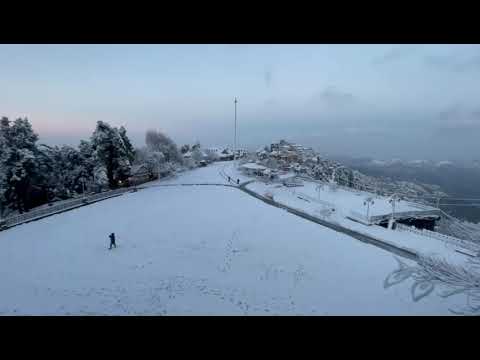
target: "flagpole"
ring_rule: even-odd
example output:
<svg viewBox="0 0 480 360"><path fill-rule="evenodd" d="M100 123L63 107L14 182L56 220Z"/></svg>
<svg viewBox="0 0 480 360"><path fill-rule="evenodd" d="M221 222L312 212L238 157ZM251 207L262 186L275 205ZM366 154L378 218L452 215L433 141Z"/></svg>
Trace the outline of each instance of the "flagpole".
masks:
<svg viewBox="0 0 480 360"><path fill-rule="evenodd" d="M236 96L234 101L235 109L235 118L234 135L234 166L235 164L236 156L237 142L236 138L237 134L237 101L238 103Z"/></svg>

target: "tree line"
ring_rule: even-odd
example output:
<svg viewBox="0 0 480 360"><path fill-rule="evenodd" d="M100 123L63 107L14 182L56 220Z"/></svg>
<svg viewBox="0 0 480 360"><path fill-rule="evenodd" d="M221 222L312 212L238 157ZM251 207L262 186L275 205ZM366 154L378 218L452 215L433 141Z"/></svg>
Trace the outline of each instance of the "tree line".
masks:
<svg viewBox="0 0 480 360"><path fill-rule="evenodd" d="M175 143L167 136L159 131L149 130L146 134L146 146L136 150L130 140L124 127L114 127L106 122L98 121L89 140L81 140L78 147L66 146L50 146L38 143L38 137L27 118L19 118L13 121L4 116L0 120L0 215L4 216L12 211L25 212L36 206L58 200L67 199L86 192L96 192L106 189L113 189L127 184L134 164L145 164L150 167L152 172L160 167L174 167L182 164L183 158Z"/></svg>

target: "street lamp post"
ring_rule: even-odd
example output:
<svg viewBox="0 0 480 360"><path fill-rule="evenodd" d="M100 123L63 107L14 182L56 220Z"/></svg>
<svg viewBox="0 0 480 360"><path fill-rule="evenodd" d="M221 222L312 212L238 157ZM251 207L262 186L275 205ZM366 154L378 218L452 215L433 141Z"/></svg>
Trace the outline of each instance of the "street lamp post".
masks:
<svg viewBox="0 0 480 360"><path fill-rule="evenodd" d="M368 206L367 207L367 216L366 216L368 221L370 221L369 218L369 212L370 204L374 205L374 201L372 197L369 197L365 199L364 205Z"/></svg>
<svg viewBox="0 0 480 360"><path fill-rule="evenodd" d="M392 209L391 220L390 219L392 228L393 226L395 214L395 205L400 199L399 197L395 192L391 197L389 201L392 205Z"/></svg>
<svg viewBox="0 0 480 360"><path fill-rule="evenodd" d="M318 184L316 188L316 189L318 193L318 200L320 200L320 196L321 192L323 186L320 184Z"/></svg>
<svg viewBox="0 0 480 360"><path fill-rule="evenodd" d="M235 120L234 127L234 167L236 163L236 157L237 139L237 101L238 103L236 96L234 102L235 109L235 113L234 122Z"/></svg>

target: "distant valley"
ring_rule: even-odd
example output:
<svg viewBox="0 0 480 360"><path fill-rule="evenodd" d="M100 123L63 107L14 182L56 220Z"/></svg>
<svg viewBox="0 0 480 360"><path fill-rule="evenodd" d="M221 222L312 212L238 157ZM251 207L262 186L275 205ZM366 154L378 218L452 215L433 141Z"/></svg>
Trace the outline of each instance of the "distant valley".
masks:
<svg viewBox="0 0 480 360"><path fill-rule="evenodd" d="M342 156L338 156L334 159L346 165L367 175L388 179L395 181L407 181L419 184L434 184L440 186L441 190L448 194L452 199L441 199L442 203L455 205L448 205L442 206L442 209L450 214L467 221L480 222L480 200L472 200L477 198L480 199L480 161L466 162L419 160L403 160L399 159L383 160L368 158L357 158ZM469 200L452 200L454 199L467 199Z"/></svg>

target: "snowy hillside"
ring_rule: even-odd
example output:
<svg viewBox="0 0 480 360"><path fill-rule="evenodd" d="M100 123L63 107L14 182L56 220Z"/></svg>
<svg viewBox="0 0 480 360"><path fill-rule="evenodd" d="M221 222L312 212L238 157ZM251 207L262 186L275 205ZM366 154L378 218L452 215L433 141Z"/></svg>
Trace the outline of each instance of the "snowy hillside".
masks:
<svg viewBox="0 0 480 360"><path fill-rule="evenodd" d="M429 177L420 177L423 181L416 178L423 171L432 171L436 174L439 170L450 172L449 178L462 187L462 182L468 181L472 184L464 188L470 191L478 188L478 181L465 173L456 173L457 170L450 161L441 161L436 163L428 160L419 160L403 161L399 159L394 159L385 161L379 160L343 158L338 161L324 157L312 150L306 151L304 147L281 140L279 143L275 143L260 149L256 153L256 158L247 161L256 161L273 170L284 171L293 171L302 176L316 180L327 182L333 179L340 184L358 190L365 190L371 193L384 196L398 195L407 200L429 206L438 207L439 201L443 199L441 209L447 213L448 219L442 219L437 231L450 236L480 243L480 236L479 225L471 222L463 224L459 219L466 220L463 215L468 215L467 219L475 220L479 209L478 205L472 206L454 200L450 193L446 192L444 186L435 185L435 181L428 181ZM391 170L393 176L384 176ZM394 176L397 171L402 176ZM471 194L462 196L472 198ZM451 202L455 204L443 205Z"/></svg>
<svg viewBox="0 0 480 360"><path fill-rule="evenodd" d="M181 315L214 314L252 315L295 314L316 315L449 314L449 308L465 301L461 296L445 299L433 294L417 302L412 302L409 282L385 289L384 280L398 265L391 253L268 205L233 187L205 186L156 186L12 228L0 233L0 314L58 314ZM224 164L217 164L183 173L175 179L168 181L169 185L192 183L227 183L222 171ZM116 233L118 248L108 251L108 233Z"/></svg>

